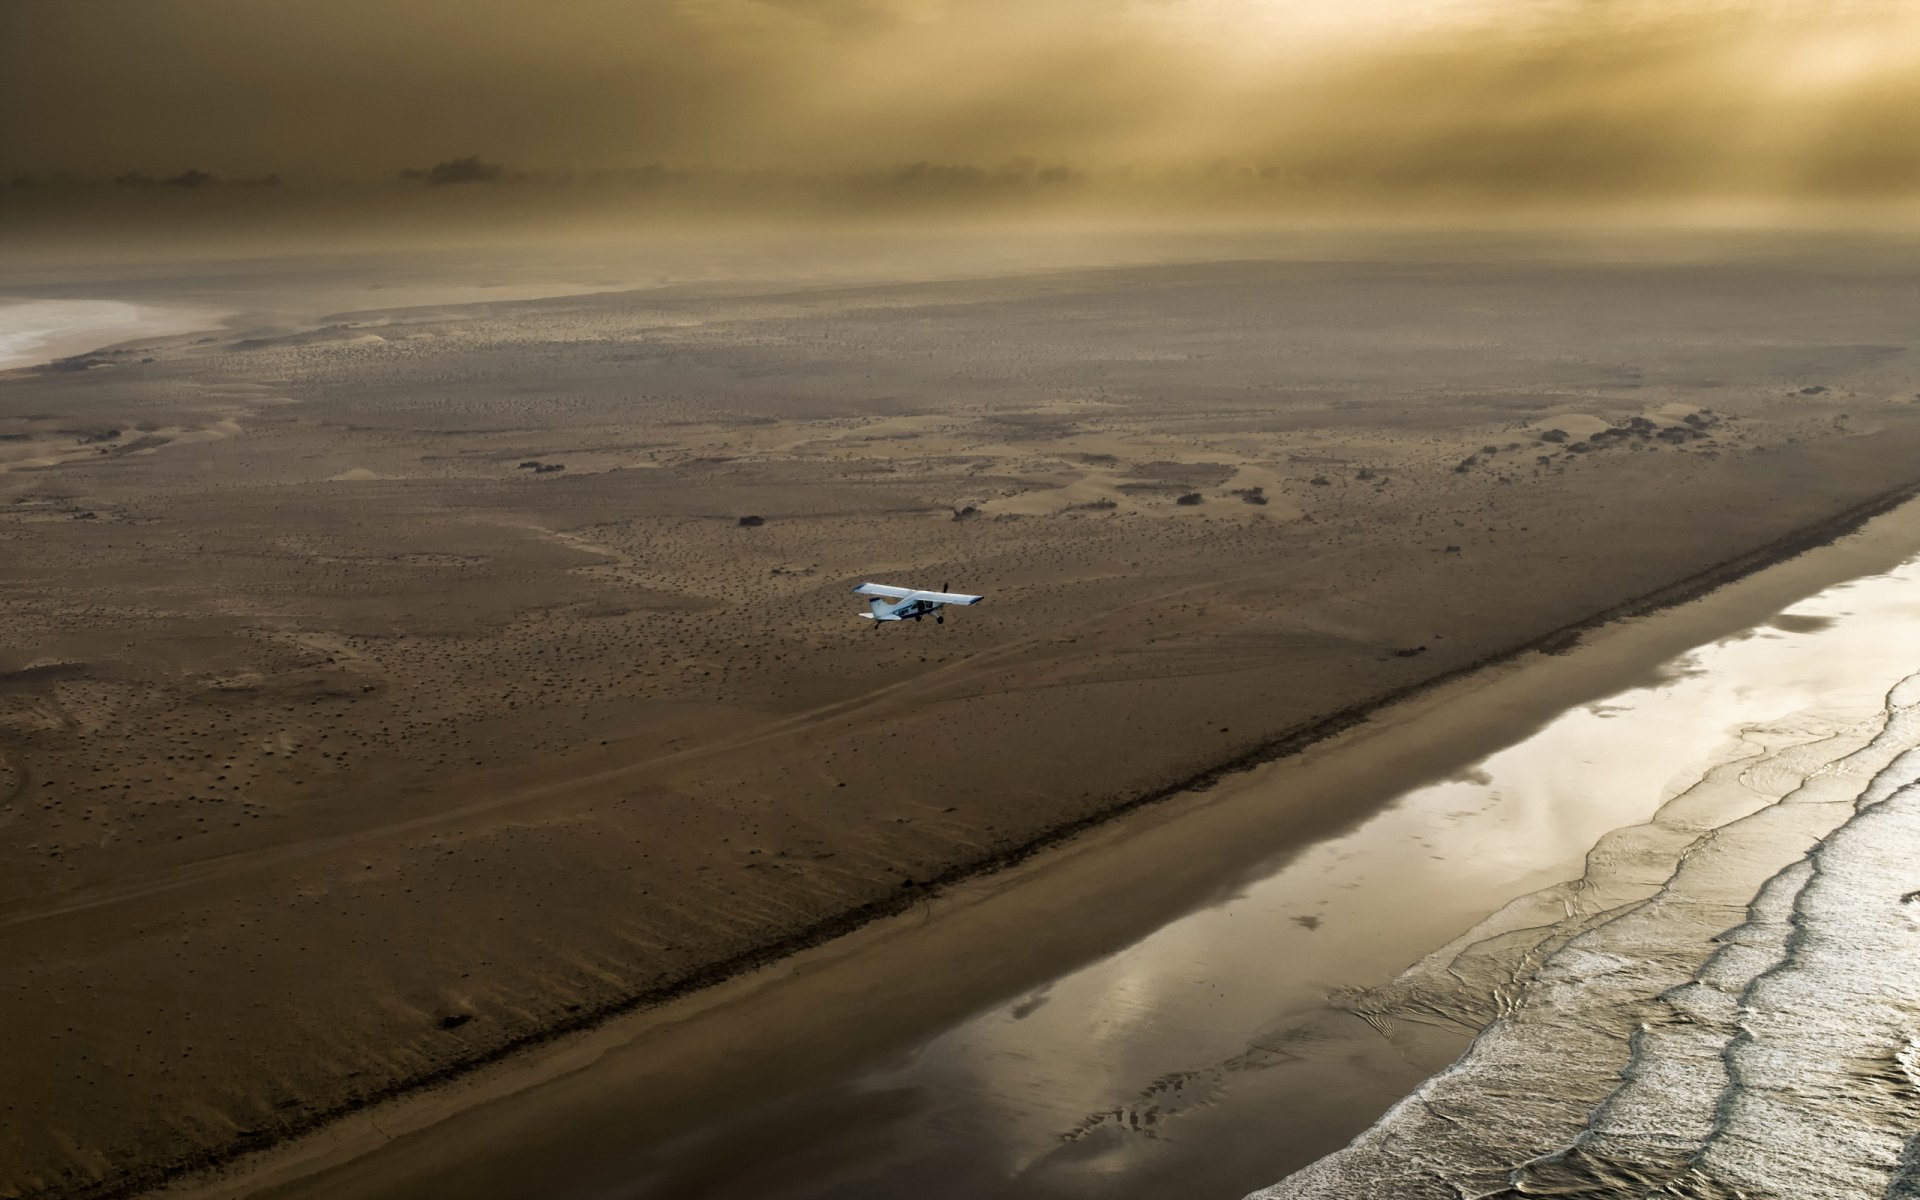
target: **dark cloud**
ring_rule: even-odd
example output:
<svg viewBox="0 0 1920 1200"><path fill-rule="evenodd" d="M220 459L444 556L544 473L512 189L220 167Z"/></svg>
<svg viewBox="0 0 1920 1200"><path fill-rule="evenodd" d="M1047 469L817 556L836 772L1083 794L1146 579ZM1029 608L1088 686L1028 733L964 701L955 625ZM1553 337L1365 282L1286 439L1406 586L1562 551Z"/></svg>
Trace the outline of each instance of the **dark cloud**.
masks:
<svg viewBox="0 0 1920 1200"><path fill-rule="evenodd" d="M456 184L493 183L518 177L502 164L488 162L475 154L440 162L429 168L408 168L400 172L401 179L418 180L432 186Z"/></svg>

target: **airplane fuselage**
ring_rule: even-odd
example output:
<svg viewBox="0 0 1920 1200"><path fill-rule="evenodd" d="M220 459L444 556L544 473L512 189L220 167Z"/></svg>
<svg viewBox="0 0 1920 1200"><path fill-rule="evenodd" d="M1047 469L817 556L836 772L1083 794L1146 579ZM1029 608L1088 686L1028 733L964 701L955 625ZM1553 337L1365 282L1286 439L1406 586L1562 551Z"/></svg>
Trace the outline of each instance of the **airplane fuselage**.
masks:
<svg viewBox="0 0 1920 1200"><path fill-rule="evenodd" d="M972 605L984 598L979 595L941 591L928 591L890 585L866 582L853 589L855 593L870 597L868 611L859 615L876 622L894 622L911 619L917 621L932 613L937 624L945 621L942 611L948 605Z"/></svg>
<svg viewBox="0 0 1920 1200"><path fill-rule="evenodd" d="M940 606L932 602L911 600L898 605L884 608L876 604L873 611L863 615L875 620L884 621L895 621L918 618L932 613Z"/></svg>

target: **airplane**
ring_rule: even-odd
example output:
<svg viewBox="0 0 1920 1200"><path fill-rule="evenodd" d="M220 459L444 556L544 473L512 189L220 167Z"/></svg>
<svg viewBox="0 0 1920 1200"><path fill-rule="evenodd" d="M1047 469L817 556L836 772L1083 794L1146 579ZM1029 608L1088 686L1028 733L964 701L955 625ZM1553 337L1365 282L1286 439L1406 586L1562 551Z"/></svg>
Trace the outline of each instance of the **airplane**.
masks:
<svg viewBox="0 0 1920 1200"><path fill-rule="evenodd" d="M917 621L929 613L935 614L936 624L944 624L944 615L938 611L945 605L972 605L982 600L983 596L939 591L926 591L867 582L853 588L854 593L874 597L869 603L870 611L858 615L876 622L874 628L878 631L879 623L912 619Z"/></svg>

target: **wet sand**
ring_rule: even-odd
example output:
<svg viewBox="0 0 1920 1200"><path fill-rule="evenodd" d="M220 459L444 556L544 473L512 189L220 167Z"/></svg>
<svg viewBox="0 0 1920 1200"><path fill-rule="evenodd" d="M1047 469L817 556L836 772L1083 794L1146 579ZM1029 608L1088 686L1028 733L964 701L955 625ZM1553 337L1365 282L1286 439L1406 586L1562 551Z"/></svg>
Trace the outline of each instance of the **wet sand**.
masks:
<svg viewBox="0 0 1920 1200"><path fill-rule="evenodd" d="M1302 754L1123 819L1032 862L930 899L922 908L750 976L349 1123L255 1163L234 1181L179 1189L189 1196L1068 1196L1241 1195L1336 1148L1467 1045L1512 977L1469 979L1411 1001L1397 972L1512 902L1521 913L1573 877L1603 834L1644 821L1715 765L1753 756L1753 719L1870 698L1893 661L1885 600L1850 626L1847 581L1893 568L1920 548L1920 504L1908 504L1838 543L1758 573L1685 606L1611 625L1566 654L1529 656L1418 697Z"/></svg>

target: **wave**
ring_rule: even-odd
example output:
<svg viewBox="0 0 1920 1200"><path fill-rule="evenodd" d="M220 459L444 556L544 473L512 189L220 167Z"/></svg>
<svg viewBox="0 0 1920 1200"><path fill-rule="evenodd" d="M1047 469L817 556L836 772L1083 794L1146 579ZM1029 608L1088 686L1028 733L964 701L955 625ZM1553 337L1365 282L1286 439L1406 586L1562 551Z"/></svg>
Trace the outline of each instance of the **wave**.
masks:
<svg viewBox="0 0 1920 1200"><path fill-rule="evenodd" d="M1670 1200L1920 1198L1920 854L1920 674L1896 684L1871 718L1847 724L1808 714L1742 731L1743 750L1666 803L1649 823L1611 833L1591 851L1582 878L1518 900L1383 988L1344 998L1350 1010L1373 1021L1479 1007L1485 1026L1459 1061L1411 1094L1348 1147L1253 1195L1255 1200L1455 1200L1553 1196L1578 1200Z"/></svg>
<svg viewBox="0 0 1920 1200"><path fill-rule="evenodd" d="M36 364L63 354L73 354L133 338L173 336L218 324L218 315L206 311L105 300L32 300L15 303L0 303L0 370Z"/></svg>

